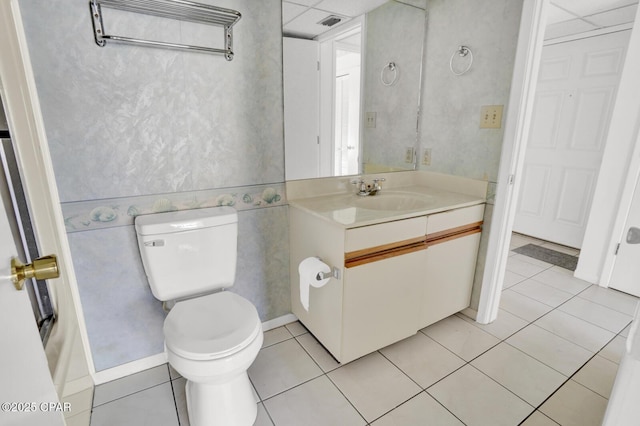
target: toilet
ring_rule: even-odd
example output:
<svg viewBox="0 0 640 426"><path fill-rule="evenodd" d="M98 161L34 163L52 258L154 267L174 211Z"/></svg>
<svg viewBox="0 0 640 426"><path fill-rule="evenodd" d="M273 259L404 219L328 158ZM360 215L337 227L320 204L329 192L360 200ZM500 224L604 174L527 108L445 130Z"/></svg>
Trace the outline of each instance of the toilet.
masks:
<svg viewBox="0 0 640 426"><path fill-rule="evenodd" d="M194 426L248 426L254 423L257 413L257 405L247 371L259 352L263 341L262 326L255 307L247 300L232 292L219 291L234 285L237 256L237 212L232 207L225 206L136 216L135 225L141 257L151 290L155 298L163 302L176 302L165 319L163 327L168 363L187 380L186 395L190 424Z"/></svg>

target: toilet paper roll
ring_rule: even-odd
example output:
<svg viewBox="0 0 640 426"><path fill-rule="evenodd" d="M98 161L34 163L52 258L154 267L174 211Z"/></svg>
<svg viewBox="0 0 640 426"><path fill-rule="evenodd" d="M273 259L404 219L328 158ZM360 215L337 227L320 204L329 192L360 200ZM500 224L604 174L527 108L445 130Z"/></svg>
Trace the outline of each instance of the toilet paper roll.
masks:
<svg viewBox="0 0 640 426"><path fill-rule="evenodd" d="M331 268L317 257L308 257L301 261L299 265L300 289L300 299L303 306L307 312L309 309L309 290L310 286L318 288L324 286L331 278L318 279L318 275L320 272L327 273L331 272Z"/></svg>

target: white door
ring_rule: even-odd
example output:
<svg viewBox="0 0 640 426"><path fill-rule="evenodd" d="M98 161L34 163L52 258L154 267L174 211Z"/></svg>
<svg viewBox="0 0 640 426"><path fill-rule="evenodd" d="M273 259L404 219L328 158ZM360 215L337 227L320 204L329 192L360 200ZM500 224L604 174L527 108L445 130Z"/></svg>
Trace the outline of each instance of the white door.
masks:
<svg viewBox="0 0 640 426"><path fill-rule="evenodd" d="M632 204L625 225L623 237L618 249L612 274L609 285L612 288L640 297L640 188L636 184Z"/></svg>
<svg viewBox="0 0 640 426"><path fill-rule="evenodd" d="M284 118L285 146L285 171L287 180L313 178L320 177L319 116L319 71L318 67L319 53L318 41L307 40L284 37L283 42Z"/></svg>
<svg viewBox="0 0 640 426"><path fill-rule="evenodd" d="M597 178L618 83L630 34L629 30L620 32L547 46L543 50L529 140L522 175L521 191L513 231L576 248L581 247Z"/></svg>
<svg viewBox="0 0 640 426"><path fill-rule="evenodd" d="M0 325L0 340L1 344L0 357L0 425L64 425L63 411L70 408L60 404L50 374L44 350L40 338L27 292L16 290L10 279L10 266L11 258L17 256L16 244L6 214L12 214L11 205L7 206L3 199L3 208L0 212Z"/></svg>
<svg viewBox="0 0 640 426"><path fill-rule="evenodd" d="M360 137L360 94L361 72L361 54L358 46L336 42L335 57L336 73L335 82L334 157L334 173L337 176L358 174L359 141Z"/></svg>

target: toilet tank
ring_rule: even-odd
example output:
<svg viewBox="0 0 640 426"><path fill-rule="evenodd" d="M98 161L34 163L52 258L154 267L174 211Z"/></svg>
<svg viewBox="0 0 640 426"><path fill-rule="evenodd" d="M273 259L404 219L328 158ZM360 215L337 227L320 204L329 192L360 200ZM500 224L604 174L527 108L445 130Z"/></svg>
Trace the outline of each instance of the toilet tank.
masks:
<svg viewBox="0 0 640 426"><path fill-rule="evenodd" d="M234 285L237 259L237 211L231 207L217 207L142 215L135 218L135 227L144 270L154 297L162 301L166 301L195 295Z"/></svg>

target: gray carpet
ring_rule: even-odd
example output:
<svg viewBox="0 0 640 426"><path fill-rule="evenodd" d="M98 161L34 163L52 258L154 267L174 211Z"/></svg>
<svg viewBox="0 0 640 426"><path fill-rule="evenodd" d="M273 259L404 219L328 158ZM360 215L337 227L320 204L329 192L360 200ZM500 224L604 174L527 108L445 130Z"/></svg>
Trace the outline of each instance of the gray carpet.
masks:
<svg viewBox="0 0 640 426"><path fill-rule="evenodd" d="M514 249L514 252L546 262L573 271L575 271L577 265L578 257L556 251L534 244L527 244L527 245Z"/></svg>

